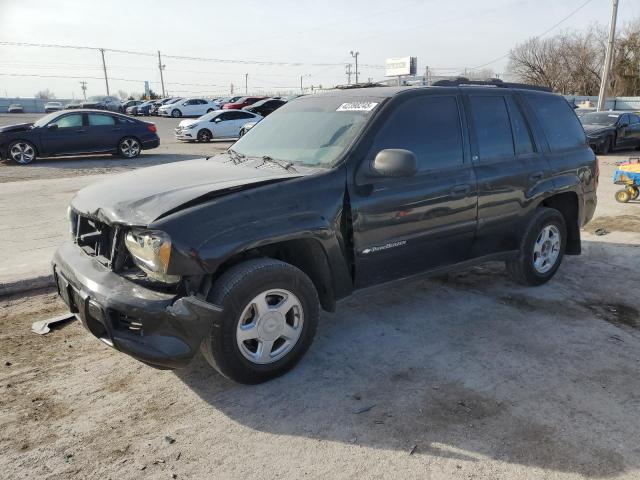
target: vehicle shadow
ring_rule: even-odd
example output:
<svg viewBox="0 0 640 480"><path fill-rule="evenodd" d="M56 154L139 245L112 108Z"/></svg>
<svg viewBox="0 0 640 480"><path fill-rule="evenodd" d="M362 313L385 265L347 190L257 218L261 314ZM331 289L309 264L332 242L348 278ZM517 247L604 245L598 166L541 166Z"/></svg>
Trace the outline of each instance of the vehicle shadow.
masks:
<svg viewBox="0 0 640 480"><path fill-rule="evenodd" d="M636 440L639 429L637 349L640 345L640 333L628 324L615 323L612 316L630 299L616 293L614 282L603 281L620 273L618 264L588 262L580 257L567 257L554 281L535 289L516 286L507 279L502 263L471 268L439 280L419 280L344 300L333 314L323 313L315 342L297 367L284 376L260 386L236 385L212 371L200 355L189 367L174 374L210 405L238 423L262 432L361 445L378 449L406 451L414 454L473 462L486 459L594 477L614 476L640 466ZM640 300L633 299L634 305L627 304L629 316L639 313ZM627 244L617 246L630 254L637 250Z"/></svg>

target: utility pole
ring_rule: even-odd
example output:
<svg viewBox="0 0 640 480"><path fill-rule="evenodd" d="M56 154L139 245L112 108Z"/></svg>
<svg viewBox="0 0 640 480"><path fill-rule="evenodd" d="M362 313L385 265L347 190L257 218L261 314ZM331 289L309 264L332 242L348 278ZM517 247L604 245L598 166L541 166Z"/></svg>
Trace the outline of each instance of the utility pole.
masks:
<svg viewBox="0 0 640 480"><path fill-rule="evenodd" d="M603 111L605 108L606 95L607 89L608 79L613 57L613 52L615 37L615 33L617 17L618 4L618 0L612 0L612 12L610 24L610 28L605 58L603 68L601 82L598 99L597 111Z"/></svg>
<svg viewBox="0 0 640 480"><path fill-rule="evenodd" d="M158 52L158 65L160 73L162 92L163 99L165 96L165 90L163 76L163 71L167 65L163 65L161 59L161 54L159 50Z"/></svg>
<svg viewBox="0 0 640 480"><path fill-rule="evenodd" d="M425 80L424 85L429 85L429 66L426 66L425 69Z"/></svg>
<svg viewBox="0 0 640 480"><path fill-rule="evenodd" d="M346 74L348 78L348 82L347 85L350 85L351 83L351 69L352 65L351 64L347 64L346 67Z"/></svg>
<svg viewBox="0 0 640 480"><path fill-rule="evenodd" d="M248 95L248 73L246 73L245 76L245 95Z"/></svg>
<svg viewBox="0 0 640 480"><path fill-rule="evenodd" d="M230 93L232 97L234 93L234 87L233 83L231 83L230 88Z"/></svg>
<svg viewBox="0 0 640 480"><path fill-rule="evenodd" d="M81 85L81 89L83 93L84 100L86 100L86 99L87 81L81 81L79 82Z"/></svg>
<svg viewBox="0 0 640 480"><path fill-rule="evenodd" d="M303 84L303 78L306 77L311 77L311 75L310 74L300 75L300 90L302 95L304 93Z"/></svg>
<svg viewBox="0 0 640 480"><path fill-rule="evenodd" d="M351 56L355 59L355 83L358 84L358 74L359 76L358 67L358 59L359 53L357 50L356 52L352 51L350 52Z"/></svg>
<svg viewBox="0 0 640 480"><path fill-rule="evenodd" d="M106 89L106 94L110 96L109 87L107 73L105 60L105 56L104 55L105 51L102 47L100 50L102 59L103 68L105 81Z"/></svg>

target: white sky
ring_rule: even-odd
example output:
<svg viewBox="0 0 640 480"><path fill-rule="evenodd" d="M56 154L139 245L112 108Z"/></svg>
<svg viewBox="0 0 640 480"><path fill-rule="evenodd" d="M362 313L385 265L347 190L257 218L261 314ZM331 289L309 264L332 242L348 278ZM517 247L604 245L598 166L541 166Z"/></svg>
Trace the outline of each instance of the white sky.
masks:
<svg viewBox="0 0 640 480"><path fill-rule="evenodd" d="M161 50L163 54L224 59L305 63L297 66L273 66L164 59L166 89L175 94L228 94L232 82L238 93L244 93L245 72L249 74L249 92L284 90L298 91L302 74L304 86L346 83L345 64L352 62L350 50L360 51L359 64L382 65L387 57L417 56L419 73L428 65L438 74L453 75L503 56L517 43L543 32L581 5L586 0L342 0L262 0L0 0L0 41L77 45L150 52ZM89 95L105 94L99 51L6 46L0 45L0 85L0 95L28 97L47 87L60 98L82 97L79 79L11 77L5 74L62 75L87 78ZM106 52L111 91L143 92L143 80L151 81L151 88L160 92L157 58ZM610 16L611 0L593 1L551 33L584 28L595 21L607 26ZM622 25L640 16L640 0L620 0L618 24ZM385 70L362 66L360 79L382 79ZM507 64L504 59L487 66L501 74ZM314 66L314 64L339 64L332 66Z"/></svg>

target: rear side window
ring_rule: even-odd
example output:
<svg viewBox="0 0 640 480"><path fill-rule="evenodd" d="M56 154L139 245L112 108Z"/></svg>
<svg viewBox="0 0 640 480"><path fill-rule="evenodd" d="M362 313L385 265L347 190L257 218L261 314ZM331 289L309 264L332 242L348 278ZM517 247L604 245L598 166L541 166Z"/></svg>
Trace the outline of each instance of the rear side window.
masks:
<svg viewBox="0 0 640 480"><path fill-rule="evenodd" d="M97 114L88 114L89 126L115 126L115 118L107 115Z"/></svg>
<svg viewBox="0 0 640 480"><path fill-rule="evenodd" d="M374 152L393 148L410 150L416 155L418 162L418 170L423 171L453 166L460 166L463 162L463 148L460 118L456 98L452 96L424 96L413 98L399 105L391 114L377 134L374 144Z"/></svg>
<svg viewBox="0 0 640 480"><path fill-rule="evenodd" d="M500 96L474 96L470 97L472 119L478 145L479 160L487 162L506 157L513 157L514 153L514 145L509 116L504 97Z"/></svg>
<svg viewBox="0 0 640 480"><path fill-rule="evenodd" d="M527 99L539 122L544 132L550 147L551 151L559 151L584 146L586 142L584 131L582 126L569 104L562 96L550 95L528 95Z"/></svg>

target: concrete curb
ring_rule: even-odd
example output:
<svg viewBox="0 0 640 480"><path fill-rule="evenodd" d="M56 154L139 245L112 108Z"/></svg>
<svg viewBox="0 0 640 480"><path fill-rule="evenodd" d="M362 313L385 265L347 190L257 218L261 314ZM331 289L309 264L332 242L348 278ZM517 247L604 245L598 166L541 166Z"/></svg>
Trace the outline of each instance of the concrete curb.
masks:
<svg viewBox="0 0 640 480"><path fill-rule="evenodd" d="M54 279L52 275L46 275L27 279L23 279L7 283L0 284L0 298L10 295L28 292L30 291L55 285Z"/></svg>

